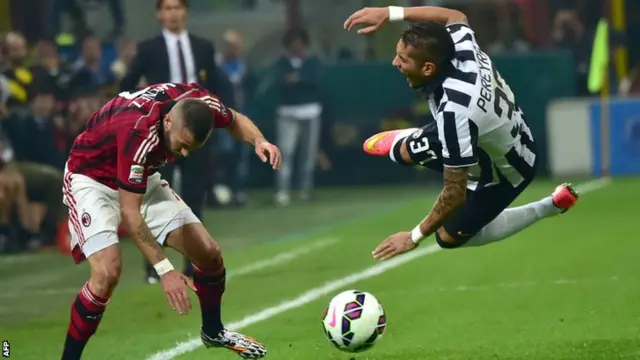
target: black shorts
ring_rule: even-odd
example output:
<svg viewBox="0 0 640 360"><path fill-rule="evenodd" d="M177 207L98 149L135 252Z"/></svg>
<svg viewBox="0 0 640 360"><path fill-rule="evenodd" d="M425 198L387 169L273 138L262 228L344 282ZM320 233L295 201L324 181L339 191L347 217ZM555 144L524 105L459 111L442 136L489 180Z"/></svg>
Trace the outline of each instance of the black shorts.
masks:
<svg viewBox="0 0 640 360"><path fill-rule="evenodd" d="M456 240L456 246L464 244L484 227L492 221L516 199L533 180L533 175L523 181L519 186L515 187L503 178L497 185L490 186L474 191L467 189L467 194L466 201L458 208L443 222L442 226L447 233Z"/></svg>

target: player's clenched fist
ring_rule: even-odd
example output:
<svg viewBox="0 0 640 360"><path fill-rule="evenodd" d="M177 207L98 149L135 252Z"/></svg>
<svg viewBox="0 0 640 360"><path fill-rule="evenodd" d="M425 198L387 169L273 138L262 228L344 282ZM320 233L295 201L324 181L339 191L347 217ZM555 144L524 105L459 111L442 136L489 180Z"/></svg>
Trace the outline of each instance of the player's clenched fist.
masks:
<svg viewBox="0 0 640 360"><path fill-rule="evenodd" d="M190 279L179 272L172 270L161 276L161 281L163 289L167 297L168 302L173 309L181 315L186 314L191 310L191 305L188 292L187 291L187 287L191 288L195 293L196 290Z"/></svg>
<svg viewBox="0 0 640 360"><path fill-rule="evenodd" d="M345 29L350 30L354 27L359 26L366 26L356 32L359 34L365 34L374 32L389 21L389 9L385 7L366 7L354 13L345 21L344 26Z"/></svg>
<svg viewBox="0 0 640 360"><path fill-rule="evenodd" d="M278 170L280 168L281 160L281 155L280 151L278 147L272 144L267 141L263 141L255 144L255 151L256 155L260 158L263 163L268 161L274 170Z"/></svg>

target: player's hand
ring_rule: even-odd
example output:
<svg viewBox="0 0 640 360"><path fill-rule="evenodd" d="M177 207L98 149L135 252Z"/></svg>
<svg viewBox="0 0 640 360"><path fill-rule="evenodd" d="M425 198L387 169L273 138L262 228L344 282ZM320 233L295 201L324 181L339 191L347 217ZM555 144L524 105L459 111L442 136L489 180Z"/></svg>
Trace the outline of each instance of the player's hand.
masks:
<svg viewBox="0 0 640 360"><path fill-rule="evenodd" d="M407 252L413 249L418 245L411 240L411 232L399 232L389 237L385 240L372 252L374 259L381 260L386 260L391 258L397 255Z"/></svg>
<svg viewBox="0 0 640 360"><path fill-rule="evenodd" d="M263 141L255 144L255 152L262 162L266 162L268 161L274 170L278 170L280 168L281 160L281 155L280 151L278 147L266 141Z"/></svg>
<svg viewBox="0 0 640 360"><path fill-rule="evenodd" d="M389 9L386 7L366 7L352 14L344 23L344 28L349 31L356 26L364 26L364 28L358 30L357 34L368 34L376 31L389 21Z"/></svg>
<svg viewBox="0 0 640 360"><path fill-rule="evenodd" d="M188 288L192 289L195 293L196 290L191 280L179 272L174 270L172 270L162 276L161 279L162 286L171 307L177 312L182 315L187 314L191 309L191 304L187 289Z"/></svg>

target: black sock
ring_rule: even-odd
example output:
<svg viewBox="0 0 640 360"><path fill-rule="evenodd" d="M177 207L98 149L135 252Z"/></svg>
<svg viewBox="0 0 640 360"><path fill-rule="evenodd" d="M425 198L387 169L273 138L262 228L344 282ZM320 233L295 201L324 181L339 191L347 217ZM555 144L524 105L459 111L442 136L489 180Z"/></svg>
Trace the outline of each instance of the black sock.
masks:
<svg viewBox="0 0 640 360"><path fill-rule="evenodd" d="M95 332L99 324L107 304L109 300L97 296L90 291L87 282L77 296L71 308L71 318L69 326L62 356L62 360L80 360L83 351L89 339Z"/></svg>
<svg viewBox="0 0 640 360"><path fill-rule="evenodd" d="M224 270L220 275L214 276L205 275L196 268L194 268L194 286L196 287L202 314L202 331L210 337L214 337L224 328L221 319L221 301L225 288L225 281L226 275Z"/></svg>

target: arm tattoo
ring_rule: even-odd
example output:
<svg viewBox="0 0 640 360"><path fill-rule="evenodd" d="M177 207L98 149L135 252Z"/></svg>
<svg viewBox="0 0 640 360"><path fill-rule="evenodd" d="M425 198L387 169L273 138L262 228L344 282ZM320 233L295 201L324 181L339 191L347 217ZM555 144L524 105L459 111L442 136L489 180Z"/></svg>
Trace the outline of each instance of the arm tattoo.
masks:
<svg viewBox="0 0 640 360"><path fill-rule="evenodd" d="M162 248L157 242L144 221L143 219L139 225L136 229L134 238L139 244L140 249L147 258L152 264L156 264L166 258L163 252Z"/></svg>
<svg viewBox="0 0 640 360"><path fill-rule="evenodd" d="M434 206L429 214L421 224L420 227L424 236L429 236L437 230L445 219L459 206L466 200L466 191L468 172L468 168L456 168L444 167L444 186Z"/></svg>

